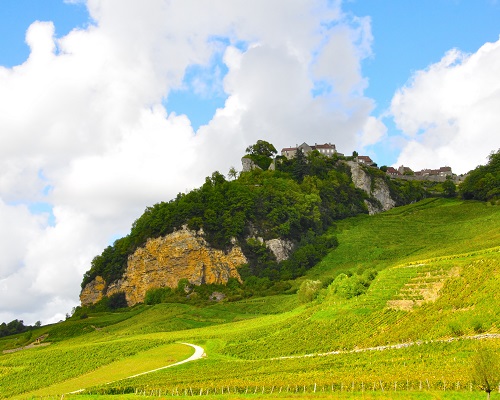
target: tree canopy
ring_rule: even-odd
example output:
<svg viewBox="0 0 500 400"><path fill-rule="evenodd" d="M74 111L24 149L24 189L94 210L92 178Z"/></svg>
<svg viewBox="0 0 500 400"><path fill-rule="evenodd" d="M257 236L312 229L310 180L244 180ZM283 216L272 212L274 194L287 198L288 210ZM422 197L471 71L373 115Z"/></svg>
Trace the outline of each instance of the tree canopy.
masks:
<svg viewBox="0 0 500 400"><path fill-rule="evenodd" d="M500 198L500 149L490 154L488 164L479 166L470 172L460 186L460 194L464 200L479 200L486 201L498 199Z"/></svg>
<svg viewBox="0 0 500 400"><path fill-rule="evenodd" d="M247 147L246 150L246 157L250 158L256 165L263 170L267 170L272 162L274 156L277 152L276 148L270 143L266 141L262 140L258 140L255 144Z"/></svg>
<svg viewBox="0 0 500 400"><path fill-rule="evenodd" d="M273 157L277 152L276 148L270 143L266 141L262 140L258 140L255 144L247 147L246 150L247 154L252 155L260 156Z"/></svg>

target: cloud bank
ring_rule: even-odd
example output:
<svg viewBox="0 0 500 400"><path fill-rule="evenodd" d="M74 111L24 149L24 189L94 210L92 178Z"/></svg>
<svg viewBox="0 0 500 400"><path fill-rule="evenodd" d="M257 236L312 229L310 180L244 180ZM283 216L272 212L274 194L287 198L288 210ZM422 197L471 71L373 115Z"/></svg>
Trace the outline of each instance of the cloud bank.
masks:
<svg viewBox="0 0 500 400"><path fill-rule="evenodd" d="M74 30L64 37L56 38L52 22L35 21L27 30L26 41L30 48L29 58L22 64L11 68L0 67L0 219L1 254L0 269L0 322L23 318L25 323L58 321L77 304L81 280L91 261L115 236L126 234L131 224L147 206L170 199L178 193L199 186L215 169L224 173L233 165L238 168L245 148L259 139L271 141L277 146L286 146L305 141L334 142L341 151L349 152L355 149L364 126L375 126L378 133L364 136L363 143L372 143L385 130L368 117L375 104L362 93L368 84L361 71L361 61L371 55L370 19L344 15L338 2L287 0L180 1L88 0L86 4L92 21L88 27ZM228 71L215 82L226 97L225 105L216 111L210 122L194 131L188 117L169 109L168 93L181 89L187 72L191 66L213 67L218 61ZM195 85L201 89L215 84L200 75Z"/></svg>
<svg viewBox="0 0 500 400"><path fill-rule="evenodd" d="M451 50L438 62L429 66L426 70L416 72L407 85L399 90L393 98L390 111L397 126L404 134L403 146L397 162L417 169L448 165L453 167L455 173L465 173L473 169L478 165L484 165L490 152L500 148L500 135L497 130L500 125L500 82L497 75L500 70L500 40L494 43L486 43L475 54L465 54L455 49Z"/></svg>

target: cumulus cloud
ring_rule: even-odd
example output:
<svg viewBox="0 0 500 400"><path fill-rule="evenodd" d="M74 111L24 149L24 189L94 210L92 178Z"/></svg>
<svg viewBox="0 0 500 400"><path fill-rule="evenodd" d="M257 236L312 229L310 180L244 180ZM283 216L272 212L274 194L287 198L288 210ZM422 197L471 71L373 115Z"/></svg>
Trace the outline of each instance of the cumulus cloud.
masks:
<svg viewBox="0 0 500 400"><path fill-rule="evenodd" d="M364 148L379 142L384 138L386 138L387 128L383 122L379 119L370 115L367 119L363 127L358 136L358 141L360 146Z"/></svg>
<svg viewBox="0 0 500 400"><path fill-rule="evenodd" d="M486 43L475 54L465 54L455 49L450 51L437 63L430 66L425 70L416 72L408 84L397 92L392 100L391 111L398 128L402 130L406 139L396 165L404 164L416 169L437 167L447 165L453 167L455 173L465 173L479 165L487 163L487 156L500 147L500 136L497 132L500 121L500 82L497 77L500 66L500 40L494 43Z"/></svg>
<svg viewBox="0 0 500 400"><path fill-rule="evenodd" d="M145 208L159 201L168 201L178 193L196 187L216 169L225 174L231 165L238 167L245 148L259 139L265 139L280 147L304 141L336 143L340 151L352 151L373 107L373 101L362 95L367 83L361 73L360 62L371 54L370 21L343 15L339 2L311 1L235 1L89 0L85 3L92 21L87 28L75 29L62 38L55 38L53 23L34 21L27 31L26 40L31 50L29 58L22 64L11 68L0 67L0 135L2 142L0 149L0 235L5 239L0 271L0 320L23 319L29 324L37 320L53 323L77 304L82 275L89 267L91 259L118 235L126 234L131 224ZM186 72L192 65L215 71L214 60L221 54L227 73L214 77L201 74L191 82L204 97L221 90L227 98L224 106L217 110L209 123L194 131L188 117L171 110L166 100L170 91L182 89ZM49 204L53 215L37 212L31 206L37 202Z"/></svg>

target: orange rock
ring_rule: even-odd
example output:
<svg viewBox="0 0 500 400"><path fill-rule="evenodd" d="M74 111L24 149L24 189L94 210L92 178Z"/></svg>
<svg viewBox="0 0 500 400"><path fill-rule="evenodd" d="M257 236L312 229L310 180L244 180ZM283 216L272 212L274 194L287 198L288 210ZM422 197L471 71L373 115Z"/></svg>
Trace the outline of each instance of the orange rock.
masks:
<svg viewBox="0 0 500 400"><path fill-rule="evenodd" d="M204 283L226 284L229 278L235 278L241 281L237 268L248 261L239 247L235 245L229 252L214 249L210 248L202 235L183 227L183 228L164 237L148 240L145 246L136 250L128 259L126 270L122 278L107 285L101 277L97 277L82 290L80 297L82 305L92 304L100 300L104 295L109 296L118 292L124 292L129 306L143 302L147 291L153 288L169 287L175 288L180 280L186 278L191 284L200 285Z"/></svg>

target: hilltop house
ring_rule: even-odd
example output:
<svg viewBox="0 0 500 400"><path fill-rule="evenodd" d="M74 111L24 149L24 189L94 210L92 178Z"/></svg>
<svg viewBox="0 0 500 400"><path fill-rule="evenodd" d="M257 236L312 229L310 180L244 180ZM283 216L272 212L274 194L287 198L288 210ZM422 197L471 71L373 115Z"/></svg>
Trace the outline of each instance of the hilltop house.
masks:
<svg viewBox="0 0 500 400"><path fill-rule="evenodd" d="M322 154L330 157L337 153L336 146L330 143L320 144L315 143L315 145L311 146L304 142L304 143L299 146L293 147L283 148L280 154L288 159L294 158L299 148L306 155L311 153L312 151L317 150Z"/></svg>
<svg viewBox="0 0 500 400"><path fill-rule="evenodd" d="M377 164L368 156L357 156L356 159L357 162L368 166L375 166L376 168Z"/></svg>
<svg viewBox="0 0 500 400"><path fill-rule="evenodd" d="M397 171L395 168L391 167L387 167L386 174L390 175L391 176L395 176L399 175L398 169Z"/></svg>

